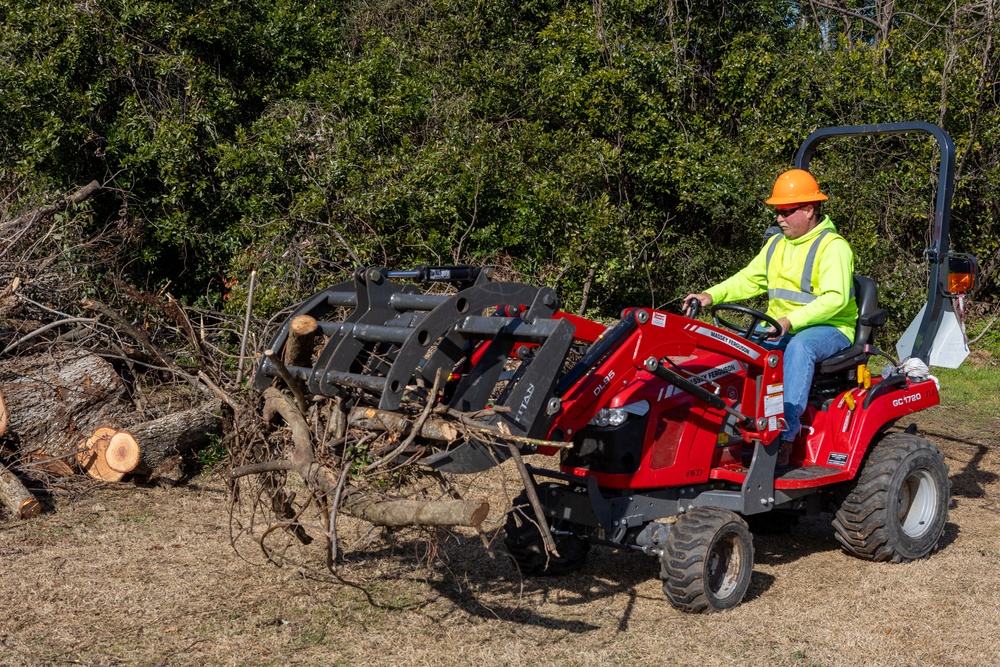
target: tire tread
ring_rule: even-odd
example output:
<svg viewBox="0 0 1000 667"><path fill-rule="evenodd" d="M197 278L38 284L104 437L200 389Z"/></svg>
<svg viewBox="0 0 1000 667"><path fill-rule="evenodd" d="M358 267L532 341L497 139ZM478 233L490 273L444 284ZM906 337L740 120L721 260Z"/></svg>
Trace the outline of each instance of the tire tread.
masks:
<svg viewBox="0 0 1000 667"><path fill-rule="evenodd" d="M886 436L876 443L845 496L834 517L833 524L836 539L847 552L857 557L878 562L908 562L925 556L933 550L943 531L947 516L947 507L950 496L947 479L947 468L942 454L932 443L920 437L906 433L893 433ZM944 504L945 519L931 531L932 539L925 540L931 544L919 553L913 553L897 539L894 523L897 519L889 515L895 489L891 488L899 470L911 458L921 454L929 455L938 472L943 470L944 484L939 502Z"/></svg>

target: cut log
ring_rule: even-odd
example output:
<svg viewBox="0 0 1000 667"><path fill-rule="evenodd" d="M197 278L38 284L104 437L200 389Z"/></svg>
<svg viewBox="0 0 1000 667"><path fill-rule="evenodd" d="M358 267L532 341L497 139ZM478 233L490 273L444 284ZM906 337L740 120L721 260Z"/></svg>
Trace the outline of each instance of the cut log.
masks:
<svg viewBox="0 0 1000 667"><path fill-rule="evenodd" d="M119 481L127 474L131 473L143 476L149 476L167 465L174 465L179 456L208 443L211 435L221 431L221 418L216 413L222 403L216 401L195 409L172 414L165 417L140 424L129 431L121 431L109 426L98 427L88 439L78 447L77 461L81 469L90 476L105 481Z"/></svg>
<svg viewBox="0 0 1000 667"><path fill-rule="evenodd" d="M411 421L397 413L370 408L356 407L351 410L347 420L349 425L376 431L396 431L408 433L412 427ZM452 423L439 419L430 418L425 420L421 427L419 435L423 438L446 442L452 442L459 437L459 429Z"/></svg>
<svg viewBox="0 0 1000 667"><path fill-rule="evenodd" d="M12 515L20 519L28 519L38 516L42 509L41 505L13 472L4 466L0 464L0 499Z"/></svg>
<svg viewBox="0 0 1000 667"><path fill-rule="evenodd" d="M140 447L132 434L120 430L112 436L105 451L105 461L108 467L118 472L128 473L134 470L140 461Z"/></svg>
<svg viewBox="0 0 1000 667"><path fill-rule="evenodd" d="M81 447L77 455L77 460L82 470L91 477L105 481L119 481L136 467L140 459L140 448L134 437L130 433L103 426L97 428L89 439Z"/></svg>
<svg viewBox="0 0 1000 667"><path fill-rule="evenodd" d="M112 482L120 481L128 471L120 471L113 468L109 465L107 452L113 437L119 433L115 428L102 426L97 428L87 441L81 445L77 458L80 468L87 474L96 479Z"/></svg>
<svg viewBox="0 0 1000 667"><path fill-rule="evenodd" d="M308 315L300 315L293 318L289 326L289 331L284 350L283 359L286 366L310 367L312 355L315 343L315 336L318 329L318 324L316 319Z"/></svg>
<svg viewBox="0 0 1000 667"><path fill-rule="evenodd" d="M56 354L8 358L0 367L0 387L8 416L7 438L18 443L20 457L25 461L63 457L76 452L85 438L98 426L125 423L130 409L124 384L110 363L100 357L81 350L60 351Z"/></svg>
<svg viewBox="0 0 1000 667"><path fill-rule="evenodd" d="M0 435L2 435L6 432L9 421L8 415L5 403L3 397L2 392L0 392Z"/></svg>
<svg viewBox="0 0 1000 667"><path fill-rule="evenodd" d="M221 434L222 427L221 408L221 401L217 400L207 403L197 408L175 413L158 419L143 423L129 429L128 433L139 446L139 458L131 472L136 475L147 476L152 475L176 457L208 445L212 437Z"/></svg>

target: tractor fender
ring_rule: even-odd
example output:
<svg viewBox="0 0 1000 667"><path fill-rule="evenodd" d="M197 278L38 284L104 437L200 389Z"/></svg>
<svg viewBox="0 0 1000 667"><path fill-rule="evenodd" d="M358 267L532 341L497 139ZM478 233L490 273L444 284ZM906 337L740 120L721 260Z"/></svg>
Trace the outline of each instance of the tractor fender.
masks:
<svg viewBox="0 0 1000 667"><path fill-rule="evenodd" d="M824 439L831 444L828 452L817 451L817 463L824 465L836 465L841 462L851 478L856 475L866 455L879 433L890 427L899 419L905 416L940 404L940 395L937 385L932 379L916 382L904 378L897 382L880 387L880 384L890 382L885 379L866 390L859 388L844 393L830 409L827 424L829 429L833 430L832 438Z"/></svg>

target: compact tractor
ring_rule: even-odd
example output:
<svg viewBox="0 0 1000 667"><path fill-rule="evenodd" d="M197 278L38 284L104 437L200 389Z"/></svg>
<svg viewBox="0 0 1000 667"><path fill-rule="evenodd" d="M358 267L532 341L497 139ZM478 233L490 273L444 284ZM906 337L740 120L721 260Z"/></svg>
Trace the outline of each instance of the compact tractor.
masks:
<svg viewBox="0 0 1000 667"><path fill-rule="evenodd" d="M936 137L942 154L930 263L928 302L915 327L909 363L897 363L875 347L875 332L886 320L873 280L857 275L853 284L860 313L854 345L818 365L808 408L787 469L775 466L783 417L782 353L761 346L764 325L777 325L764 313L729 303L712 307L712 325L690 310L684 314L632 307L611 327L563 312L554 290L495 280L489 267L419 267L410 271L359 269L351 281L330 287L299 306L276 337L254 380L261 390L282 376L313 397L337 397L344 405L366 407L369 415L393 415L420 398L435 404L434 419L450 419L462 427L463 438L447 441L427 427L420 434L428 446L420 465L452 473L476 473L513 458L526 485L505 520L506 545L524 575L565 574L580 568L592 544L637 550L658 558L664 591L672 606L688 612L711 612L739 605L750 585L754 553L751 524L769 522L776 526L832 507L835 537L849 554L875 561L907 562L931 554L946 528L950 493L948 471L941 451L910 428L893 428L901 418L939 403L939 389L923 363L931 358L955 293L967 291L975 277L975 261L947 249L954 149L948 134L926 123L828 128L812 134L799 151L795 166L806 169L815 146L830 137L922 131ZM294 317L305 314L317 319L324 339L301 365L279 363ZM558 455L558 469L527 465L522 454ZM870 373L868 366L879 355L891 361L881 373ZM441 282L454 287L442 294Z"/></svg>

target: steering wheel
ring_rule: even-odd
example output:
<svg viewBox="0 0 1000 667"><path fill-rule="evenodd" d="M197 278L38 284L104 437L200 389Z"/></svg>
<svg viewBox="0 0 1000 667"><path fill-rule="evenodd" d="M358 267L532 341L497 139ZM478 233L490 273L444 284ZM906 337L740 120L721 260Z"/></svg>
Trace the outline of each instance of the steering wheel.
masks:
<svg viewBox="0 0 1000 667"><path fill-rule="evenodd" d="M722 303L712 307L710 311L715 325L723 327L739 334L749 341L759 344L766 340L771 333L767 330L758 330L758 325L764 322L780 332L783 327L775 319L763 312L744 306L727 303ZM749 326L743 327L728 321L718 315L718 311L731 311L751 317L751 322Z"/></svg>

